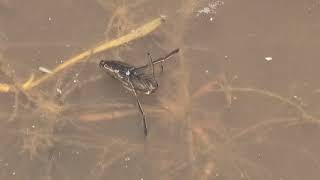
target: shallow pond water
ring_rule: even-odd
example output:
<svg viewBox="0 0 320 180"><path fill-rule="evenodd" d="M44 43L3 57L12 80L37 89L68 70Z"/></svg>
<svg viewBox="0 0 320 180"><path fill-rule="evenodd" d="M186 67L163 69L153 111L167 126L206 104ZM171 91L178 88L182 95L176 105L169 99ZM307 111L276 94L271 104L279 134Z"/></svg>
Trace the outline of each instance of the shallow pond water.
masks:
<svg viewBox="0 0 320 180"><path fill-rule="evenodd" d="M319 56L318 49L320 42L320 0L293 1L205 0L168 1L139 0L135 1L94 0L28 1L0 0L0 83L12 85L14 91L0 93L0 179L49 179L71 180L76 179L135 179L139 180L158 179L202 179L229 180L234 179L281 180L320 179L319 109L320 105ZM139 98L146 113L149 135L144 136L139 112L136 105L134 96L99 68L100 60L119 60L138 66L148 63L148 51L155 58L162 56L176 48L180 48L180 53L164 64L164 71L160 73L159 66L155 68L159 87L155 93L150 96L139 94ZM69 58L93 47L105 40L109 41L122 36L160 16L166 17L166 21L153 32L141 38L103 52L89 56L86 60L62 71L32 89L25 90L22 84L33 76L41 77L63 63Z"/></svg>

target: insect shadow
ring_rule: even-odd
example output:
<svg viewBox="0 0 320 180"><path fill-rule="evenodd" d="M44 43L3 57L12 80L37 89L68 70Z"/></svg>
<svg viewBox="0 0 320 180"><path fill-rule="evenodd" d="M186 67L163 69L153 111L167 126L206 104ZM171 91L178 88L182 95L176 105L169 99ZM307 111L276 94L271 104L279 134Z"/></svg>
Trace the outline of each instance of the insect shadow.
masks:
<svg viewBox="0 0 320 180"><path fill-rule="evenodd" d="M159 64L161 65L161 73L163 70L163 62L171 58L175 54L179 52L179 49L175 49L163 57L153 60L152 56L148 52L149 63L142 66L135 67L135 66L120 61L110 60L100 60L99 66L109 75L115 79L119 80L120 82L125 88L133 93L136 99L137 104L140 112L142 116L144 135L147 136L148 132L145 114L141 105L137 92L140 92L149 95L155 92L158 87L158 83L155 77L154 69L154 65ZM146 72L150 67L151 73Z"/></svg>

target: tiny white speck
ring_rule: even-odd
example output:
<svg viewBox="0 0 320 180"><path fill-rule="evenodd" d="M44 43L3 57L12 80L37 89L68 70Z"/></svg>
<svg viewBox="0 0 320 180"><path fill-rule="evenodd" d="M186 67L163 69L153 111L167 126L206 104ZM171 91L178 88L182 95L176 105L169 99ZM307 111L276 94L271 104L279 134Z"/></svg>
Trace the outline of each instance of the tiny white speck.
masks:
<svg viewBox="0 0 320 180"><path fill-rule="evenodd" d="M258 153L257 156L258 159L260 160L262 157L260 153Z"/></svg>
<svg viewBox="0 0 320 180"><path fill-rule="evenodd" d="M226 59L230 58L226 55L223 57Z"/></svg>
<svg viewBox="0 0 320 180"><path fill-rule="evenodd" d="M209 70L205 70L205 73L209 73Z"/></svg>
<svg viewBox="0 0 320 180"><path fill-rule="evenodd" d="M62 94L62 90L58 88L55 90L60 94Z"/></svg>
<svg viewBox="0 0 320 180"><path fill-rule="evenodd" d="M128 70L126 73L127 77L128 76L130 75L130 71Z"/></svg>
<svg viewBox="0 0 320 180"><path fill-rule="evenodd" d="M52 19L53 18L49 17L48 20L51 21Z"/></svg>
<svg viewBox="0 0 320 180"><path fill-rule="evenodd" d="M126 157L125 160L125 161L129 161L130 159L130 157Z"/></svg>
<svg viewBox="0 0 320 180"><path fill-rule="evenodd" d="M240 175L241 175L241 178L245 178L245 176L242 172Z"/></svg>
<svg viewBox="0 0 320 180"><path fill-rule="evenodd" d="M210 17L210 21L213 21L213 17Z"/></svg>
<svg viewBox="0 0 320 180"><path fill-rule="evenodd" d="M72 81L75 83L78 81L76 79Z"/></svg>
<svg viewBox="0 0 320 180"><path fill-rule="evenodd" d="M168 17L165 15L161 15L159 16L163 19L166 19Z"/></svg>
<svg viewBox="0 0 320 180"><path fill-rule="evenodd" d="M12 174L13 176L16 175L16 172L13 171Z"/></svg>
<svg viewBox="0 0 320 180"><path fill-rule="evenodd" d="M267 61L270 61L274 58L270 57L265 57L266 62Z"/></svg>
<svg viewBox="0 0 320 180"><path fill-rule="evenodd" d="M35 125L32 125L32 128L35 128Z"/></svg>

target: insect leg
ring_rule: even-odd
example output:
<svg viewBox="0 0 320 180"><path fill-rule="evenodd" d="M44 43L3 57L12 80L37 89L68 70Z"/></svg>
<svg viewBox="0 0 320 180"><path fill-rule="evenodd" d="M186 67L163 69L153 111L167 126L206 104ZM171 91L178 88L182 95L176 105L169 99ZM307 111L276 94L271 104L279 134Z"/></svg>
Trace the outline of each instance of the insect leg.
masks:
<svg viewBox="0 0 320 180"><path fill-rule="evenodd" d="M150 53L147 53L147 54L149 57L150 63L152 74L153 79L155 80L154 69L153 59Z"/></svg>
<svg viewBox="0 0 320 180"><path fill-rule="evenodd" d="M161 69L160 73L163 73L163 68L164 70L163 64L161 61Z"/></svg>
<svg viewBox="0 0 320 180"><path fill-rule="evenodd" d="M176 49L174 50L168 54L164 57L158 59L153 62L153 64L155 64L159 62L161 65L161 74L163 71L163 62L171 57L175 54L179 52L179 49Z"/></svg>
<svg viewBox="0 0 320 180"><path fill-rule="evenodd" d="M161 57L157 59L152 61L152 64L155 65L159 63L161 64L161 72L163 72L163 62L164 62L169 59L175 54L179 52L179 49L176 49L174 50L164 57ZM149 64L145 65L138 67L133 68L134 70L143 69L149 66Z"/></svg>
<svg viewBox="0 0 320 180"><path fill-rule="evenodd" d="M142 116L143 120L144 135L147 136L148 132L147 127L145 114L143 110L139 99L135 89L130 79L130 76L128 76L128 81L131 87L133 92L136 99L137 104L140 112Z"/></svg>

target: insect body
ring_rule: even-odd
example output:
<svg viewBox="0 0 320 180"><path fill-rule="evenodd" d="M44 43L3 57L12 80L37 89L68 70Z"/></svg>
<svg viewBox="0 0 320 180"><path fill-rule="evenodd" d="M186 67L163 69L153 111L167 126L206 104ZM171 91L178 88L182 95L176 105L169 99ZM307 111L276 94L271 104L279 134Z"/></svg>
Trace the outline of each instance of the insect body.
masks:
<svg viewBox="0 0 320 180"><path fill-rule="evenodd" d="M101 67L112 77L120 81L123 86L127 89L131 91L133 91L133 90L129 81L131 81L133 86L136 91L142 92L149 95L150 94L154 92L158 87L158 83L157 82L154 78L147 74L141 69L137 69L133 66L129 64L119 61L106 61L104 60L100 61L100 67Z"/></svg>
<svg viewBox="0 0 320 180"><path fill-rule="evenodd" d="M153 60L150 54L148 53L151 62L143 66L137 67L131 65L120 61L108 60L100 60L99 66L105 70L110 76L120 81L123 86L130 91L132 91L135 95L139 110L142 115L143 119L144 134L147 136L147 127L145 115L136 91L141 92L148 95L156 91L158 87L158 84L155 78L154 73L154 65L160 63L163 70L162 62L163 62L179 51L179 49L175 49L175 50L171 52L167 55L163 57ZM151 66L152 74L147 74L146 69Z"/></svg>

